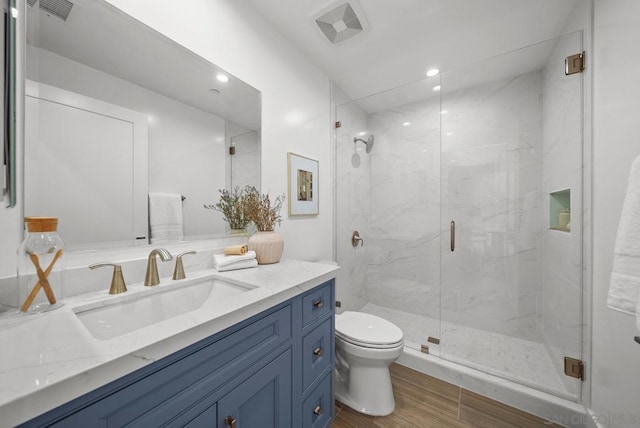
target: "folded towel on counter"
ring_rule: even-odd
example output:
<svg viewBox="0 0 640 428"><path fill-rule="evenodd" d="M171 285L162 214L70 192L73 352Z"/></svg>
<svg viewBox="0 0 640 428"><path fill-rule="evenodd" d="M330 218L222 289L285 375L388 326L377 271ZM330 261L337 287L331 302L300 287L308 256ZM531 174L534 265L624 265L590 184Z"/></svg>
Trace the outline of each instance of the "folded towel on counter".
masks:
<svg viewBox="0 0 640 428"><path fill-rule="evenodd" d="M249 268L253 268L258 266L257 259L253 258L254 259L245 260L231 264L223 266L214 266L218 272L228 271Z"/></svg>
<svg viewBox="0 0 640 428"><path fill-rule="evenodd" d="M614 258L607 304L609 308L636 316L636 325L640 331L640 156L632 164L628 185L617 234L614 252Z"/></svg>
<svg viewBox="0 0 640 428"><path fill-rule="evenodd" d="M255 251L248 251L243 255L233 255L215 254L214 256L213 265L218 271L220 267L224 267L236 264L242 262L256 259L256 255Z"/></svg>
<svg viewBox="0 0 640 428"><path fill-rule="evenodd" d="M230 246L225 248L224 250L224 254L227 255L244 255L248 250L247 245L233 245L235 246Z"/></svg>
<svg viewBox="0 0 640 428"><path fill-rule="evenodd" d="M151 243L155 244L176 241L182 241L184 237L183 233L183 224L182 197L178 194L156 193L149 193L149 219Z"/></svg>

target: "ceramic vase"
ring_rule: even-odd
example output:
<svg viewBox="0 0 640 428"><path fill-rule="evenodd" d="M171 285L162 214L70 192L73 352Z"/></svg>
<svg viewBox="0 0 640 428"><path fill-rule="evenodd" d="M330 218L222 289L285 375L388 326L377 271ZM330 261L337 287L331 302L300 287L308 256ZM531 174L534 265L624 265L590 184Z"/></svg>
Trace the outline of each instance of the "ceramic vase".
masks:
<svg viewBox="0 0 640 428"><path fill-rule="evenodd" d="M248 249L255 251L258 264L271 264L279 262L283 252L284 246L284 240L279 234L273 231L258 231L248 239Z"/></svg>

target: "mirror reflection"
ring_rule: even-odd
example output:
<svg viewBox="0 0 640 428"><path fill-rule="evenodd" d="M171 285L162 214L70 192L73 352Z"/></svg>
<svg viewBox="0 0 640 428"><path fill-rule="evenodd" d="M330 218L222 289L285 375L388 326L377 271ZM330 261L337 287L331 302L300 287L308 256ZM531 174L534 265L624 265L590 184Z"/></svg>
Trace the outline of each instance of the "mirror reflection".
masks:
<svg viewBox="0 0 640 428"><path fill-rule="evenodd" d="M260 92L101 0L78 0L67 11L47 10L37 1L28 1L25 121L25 216L59 216L59 232L70 250L162 242L160 239L198 239L225 235L226 224L218 211L204 209L204 205L218 202L219 189L250 185L259 187L260 169ZM156 203L148 195L158 195L166 202ZM157 233L169 229L171 234Z"/></svg>

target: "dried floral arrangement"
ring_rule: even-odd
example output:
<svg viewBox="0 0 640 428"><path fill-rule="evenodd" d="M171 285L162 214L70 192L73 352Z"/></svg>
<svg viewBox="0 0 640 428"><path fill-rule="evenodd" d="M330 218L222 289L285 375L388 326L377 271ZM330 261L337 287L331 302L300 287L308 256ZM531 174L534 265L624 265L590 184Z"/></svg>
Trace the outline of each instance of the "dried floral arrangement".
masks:
<svg viewBox="0 0 640 428"><path fill-rule="evenodd" d="M247 227L251 220L247 215L246 204L247 195L246 192L237 185L231 192L225 189L219 189L220 194L221 194L219 202L213 205L204 205L205 208L209 209L213 209L222 213L226 222L229 224L230 229L235 230L241 230Z"/></svg>
<svg viewBox="0 0 640 428"><path fill-rule="evenodd" d="M281 220L280 211L285 200L285 195L281 194L272 202L268 194L261 194L254 186L247 186L244 190L245 204L246 214L247 218L255 224L258 231L274 231L276 224L280 224Z"/></svg>

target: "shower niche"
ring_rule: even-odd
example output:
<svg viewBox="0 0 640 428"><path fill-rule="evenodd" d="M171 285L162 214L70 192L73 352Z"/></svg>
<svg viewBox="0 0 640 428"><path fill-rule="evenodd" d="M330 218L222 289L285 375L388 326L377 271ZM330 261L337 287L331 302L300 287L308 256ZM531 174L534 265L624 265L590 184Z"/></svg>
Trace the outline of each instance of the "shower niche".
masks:
<svg viewBox="0 0 640 428"><path fill-rule="evenodd" d="M571 232L571 189L563 189L549 194L550 198L549 202L550 220L550 229L565 232Z"/></svg>

